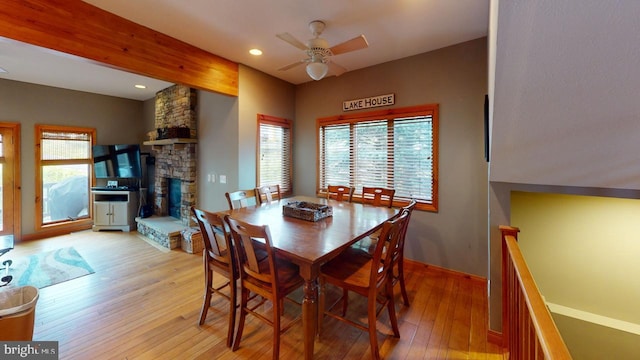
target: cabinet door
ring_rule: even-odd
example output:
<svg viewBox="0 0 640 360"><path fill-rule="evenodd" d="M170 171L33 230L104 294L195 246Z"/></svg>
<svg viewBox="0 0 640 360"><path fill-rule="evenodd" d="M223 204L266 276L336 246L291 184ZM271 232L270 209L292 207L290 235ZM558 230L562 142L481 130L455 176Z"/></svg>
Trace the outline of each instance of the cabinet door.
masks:
<svg viewBox="0 0 640 360"><path fill-rule="evenodd" d="M115 225L119 226L128 225L128 202L111 202L112 211L113 215L111 219L111 225Z"/></svg>
<svg viewBox="0 0 640 360"><path fill-rule="evenodd" d="M111 207L110 202L94 202L94 225L111 225Z"/></svg>

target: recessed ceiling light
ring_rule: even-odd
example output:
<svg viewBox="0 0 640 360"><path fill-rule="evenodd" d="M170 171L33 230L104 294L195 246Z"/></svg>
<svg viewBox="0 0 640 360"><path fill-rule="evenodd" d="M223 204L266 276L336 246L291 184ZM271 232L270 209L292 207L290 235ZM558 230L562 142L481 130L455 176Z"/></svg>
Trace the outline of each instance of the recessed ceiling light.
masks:
<svg viewBox="0 0 640 360"><path fill-rule="evenodd" d="M249 50L250 54L257 56L262 55L262 51L256 48Z"/></svg>
<svg viewBox="0 0 640 360"><path fill-rule="evenodd" d="M146 89L146 86L145 85L137 84L133 86L136 88L141 89Z"/></svg>

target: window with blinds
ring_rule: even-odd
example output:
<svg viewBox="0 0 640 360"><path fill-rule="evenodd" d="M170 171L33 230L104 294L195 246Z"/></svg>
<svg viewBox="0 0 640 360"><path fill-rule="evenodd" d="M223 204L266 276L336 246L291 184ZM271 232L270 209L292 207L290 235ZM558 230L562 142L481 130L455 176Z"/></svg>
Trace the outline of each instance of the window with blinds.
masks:
<svg viewBox="0 0 640 360"><path fill-rule="evenodd" d="M291 126L291 122L285 119L264 115L258 115L258 130L257 182L258 187L269 185L280 185L282 194L290 194L292 190Z"/></svg>
<svg viewBox="0 0 640 360"><path fill-rule="evenodd" d="M63 225L80 221L90 221L90 206L89 194L92 178L92 155L91 151L95 136L95 129L59 126L36 125L36 142L37 180L36 193L37 197L36 226L38 228Z"/></svg>
<svg viewBox="0 0 640 360"><path fill-rule="evenodd" d="M356 114L348 117L343 116L322 119L318 120L319 156L318 183L319 189L326 189L327 185L347 185L356 188L355 196L357 200L363 186L392 188L396 190L394 199L400 204L412 198L418 200L418 209L437 211L437 104L424 106Z"/></svg>

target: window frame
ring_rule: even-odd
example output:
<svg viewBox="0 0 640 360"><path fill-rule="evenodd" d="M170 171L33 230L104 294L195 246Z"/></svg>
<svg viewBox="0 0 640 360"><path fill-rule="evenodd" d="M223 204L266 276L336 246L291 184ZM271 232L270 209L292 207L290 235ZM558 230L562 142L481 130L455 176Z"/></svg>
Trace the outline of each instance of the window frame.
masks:
<svg viewBox="0 0 640 360"><path fill-rule="evenodd" d="M423 199L418 199L416 209L424 211L438 212L438 155L439 127L438 104L423 105L390 109L370 111L353 113L316 119L316 191L319 196L324 195L324 190L321 186L322 146L320 139L321 130L324 126L341 125L349 125L352 131L355 124L362 122L366 122L376 120L386 120L388 124L392 124L398 118L405 118L419 116L430 116L432 127L431 131L432 137L432 199L430 202ZM396 195L393 202L393 206L404 206L408 204L410 200L408 197L404 197ZM351 162L350 169L352 181L355 170L353 163L354 159L353 152L351 152L350 160ZM353 200L359 202L361 201L361 189L356 189ZM340 184L354 187L356 184ZM349 135L353 140L353 132ZM389 149L392 150L394 146L390 146Z"/></svg>
<svg viewBox="0 0 640 360"><path fill-rule="evenodd" d="M93 169L93 161L91 151L91 147L95 144L96 138L96 129L72 126L50 125L37 124L34 129L35 133L35 193L36 197L35 206L35 230L39 231L55 229L72 228L84 228L91 225L93 221L93 209L91 195L88 199L88 217L74 220L65 220L44 224L43 220L43 166L50 165L79 164L84 164L88 165L89 177L89 195L90 189L95 183L95 175ZM74 133L81 133L89 135L90 139L88 158L82 159L42 160L42 133L48 131Z"/></svg>
<svg viewBox="0 0 640 360"><path fill-rule="evenodd" d="M275 184L268 183L262 184L261 181L261 128L262 124L280 127L288 130L288 148L283 150L288 158L289 168L288 181L290 185L283 184L279 184L281 189L281 193L283 197L292 195L293 191L293 158L292 154L293 142L293 136L292 121L287 119L258 113L257 118L256 156L256 187L260 187L266 185L277 185Z"/></svg>

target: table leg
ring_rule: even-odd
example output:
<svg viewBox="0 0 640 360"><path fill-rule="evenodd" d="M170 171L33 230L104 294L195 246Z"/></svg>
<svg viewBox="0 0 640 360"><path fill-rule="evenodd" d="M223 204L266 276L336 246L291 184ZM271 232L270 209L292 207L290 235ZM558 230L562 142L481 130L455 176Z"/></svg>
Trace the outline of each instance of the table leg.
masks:
<svg viewBox="0 0 640 360"><path fill-rule="evenodd" d="M315 279L305 280L304 289L304 296L302 304L303 340L304 338L304 358L308 360L313 359L315 337L317 332L317 313L318 309L317 296L317 284Z"/></svg>

